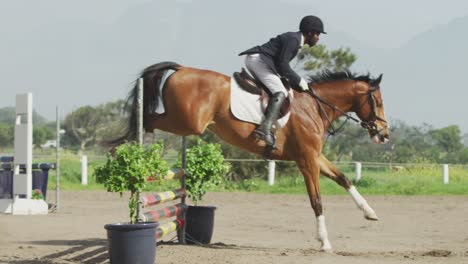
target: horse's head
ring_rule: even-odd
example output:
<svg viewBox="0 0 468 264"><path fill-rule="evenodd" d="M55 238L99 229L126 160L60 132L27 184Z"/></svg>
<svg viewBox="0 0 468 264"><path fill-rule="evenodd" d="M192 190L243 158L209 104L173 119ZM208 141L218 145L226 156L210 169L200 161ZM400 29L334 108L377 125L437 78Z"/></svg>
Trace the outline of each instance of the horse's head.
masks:
<svg viewBox="0 0 468 264"><path fill-rule="evenodd" d="M377 79L371 80L367 83L366 87L363 87L364 91L363 96L358 96L354 109L354 111L361 120L361 125L368 130L369 135L375 143L386 143L389 139L389 125L385 117L384 110L384 106L382 97L380 89L380 84L382 77L382 73Z"/></svg>

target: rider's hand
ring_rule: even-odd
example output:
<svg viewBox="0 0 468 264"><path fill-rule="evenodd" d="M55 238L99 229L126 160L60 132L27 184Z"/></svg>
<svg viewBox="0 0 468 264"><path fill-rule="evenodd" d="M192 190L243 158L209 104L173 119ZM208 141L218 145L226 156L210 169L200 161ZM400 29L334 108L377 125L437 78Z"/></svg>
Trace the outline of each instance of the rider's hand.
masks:
<svg viewBox="0 0 468 264"><path fill-rule="evenodd" d="M299 84L300 89L304 92L304 91L308 91L309 89L307 82L302 78L301 79L301 80Z"/></svg>

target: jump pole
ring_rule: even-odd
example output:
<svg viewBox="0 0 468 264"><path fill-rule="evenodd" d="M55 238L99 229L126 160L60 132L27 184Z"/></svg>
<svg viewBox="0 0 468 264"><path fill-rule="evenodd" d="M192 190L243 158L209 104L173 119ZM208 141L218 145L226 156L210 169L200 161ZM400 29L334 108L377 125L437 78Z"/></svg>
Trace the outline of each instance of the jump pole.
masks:
<svg viewBox="0 0 468 264"><path fill-rule="evenodd" d="M143 145L143 86L143 78L139 78L137 81L137 111L138 115L137 124L137 137L138 143L139 145ZM142 209L142 204L139 202L136 213L139 219L137 220L141 221ZM140 192L138 192L137 195L137 201L140 201Z"/></svg>
<svg viewBox="0 0 468 264"><path fill-rule="evenodd" d="M58 212L60 208L60 201L59 197L60 189L60 165L59 160L60 162L60 153L59 155L60 147L60 128L59 109L57 105L56 110L56 203L55 208L56 212Z"/></svg>

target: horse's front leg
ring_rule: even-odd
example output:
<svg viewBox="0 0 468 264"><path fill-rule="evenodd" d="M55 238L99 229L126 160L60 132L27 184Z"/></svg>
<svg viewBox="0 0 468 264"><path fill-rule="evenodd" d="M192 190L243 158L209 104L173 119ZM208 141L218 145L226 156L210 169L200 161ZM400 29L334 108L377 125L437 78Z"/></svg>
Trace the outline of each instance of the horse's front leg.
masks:
<svg viewBox="0 0 468 264"><path fill-rule="evenodd" d="M357 206L364 212L364 217L369 220L378 220L378 217L373 209L369 206L367 202L352 184L350 180L329 161L321 154L319 160L320 168L320 172L325 176L331 179L347 190L352 197Z"/></svg>
<svg viewBox="0 0 468 264"><path fill-rule="evenodd" d="M316 159L312 160L305 160L298 162L298 166L302 173L303 174L311 204L316 216L317 224L317 229L318 239L321 243L321 250L328 252L332 250L331 244L328 239L328 234L325 222L325 218L323 214L322 204L320 195L319 184L319 180L320 170L319 165Z"/></svg>

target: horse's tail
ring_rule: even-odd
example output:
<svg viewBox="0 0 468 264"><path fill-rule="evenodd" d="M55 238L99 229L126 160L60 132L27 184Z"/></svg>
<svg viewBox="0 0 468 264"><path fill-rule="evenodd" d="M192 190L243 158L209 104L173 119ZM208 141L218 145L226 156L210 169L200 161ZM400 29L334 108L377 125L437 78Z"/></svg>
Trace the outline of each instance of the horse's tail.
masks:
<svg viewBox="0 0 468 264"><path fill-rule="evenodd" d="M145 117L149 112L150 109L156 109L157 107L159 92L159 87L162 77L166 71L171 70L177 71L182 66L173 62L162 62L150 66L144 69L141 73L139 78L135 81L134 88L130 91L125 104L125 111L128 112L128 117L122 128L122 135L114 139L103 141L104 145L110 147L114 147L124 143L127 141L135 141L137 138L137 132L138 112L137 105L138 79L143 78L144 87L143 90L143 126L145 126Z"/></svg>

